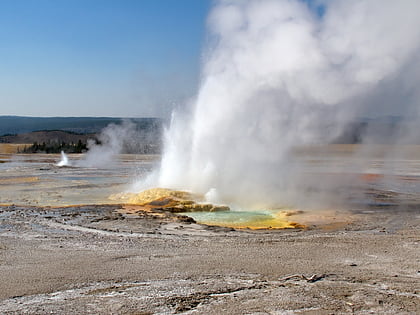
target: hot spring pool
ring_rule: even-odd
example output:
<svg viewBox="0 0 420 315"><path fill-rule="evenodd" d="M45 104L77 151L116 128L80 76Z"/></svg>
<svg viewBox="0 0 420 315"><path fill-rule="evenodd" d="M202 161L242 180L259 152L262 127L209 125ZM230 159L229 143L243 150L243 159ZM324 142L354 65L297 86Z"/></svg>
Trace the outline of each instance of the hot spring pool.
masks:
<svg viewBox="0 0 420 315"><path fill-rule="evenodd" d="M282 228L295 227L296 225L288 220L287 213L286 211L272 210L258 210L256 211L227 211L205 212L185 212L181 214L191 217L198 223L210 225L222 226L236 228L266 229L269 228Z"/></svg>

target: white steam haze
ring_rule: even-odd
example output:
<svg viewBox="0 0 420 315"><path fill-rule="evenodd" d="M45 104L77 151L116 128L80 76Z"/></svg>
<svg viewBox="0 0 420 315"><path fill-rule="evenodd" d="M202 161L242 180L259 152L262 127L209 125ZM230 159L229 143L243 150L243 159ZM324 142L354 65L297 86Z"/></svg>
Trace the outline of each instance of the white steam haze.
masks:
<svg viewBox="0 0 420 315"><path fill-rule="evenodd" d="M116 159L118 154L122 152L125 142L131 139L135 139L138 135L136 129L136 125L132 122L128 120L125 120L119 125L111 123L101 131L98 137L99 143L94 140L91 140L87 142L88 151L82 160L78 161L76 165L83 167L112 167L113 163Z"/></svg>
<svg viewBox="0 0 420 315"><path fill-rule="evenodd" d="M220 202L241 202L251 206L294 203L298 197L292 193L302 179L290 153L296 147L313 144L328 143L337 137L345 124L355 118L373 114L380 117L382 113L405 113L413 117L419 114L419 95L416 90L419 80L420 0L340 0L312 2L324 8L322 13L297 0L254 0L246 1L222 0L215 3L208 19L209 44L206 48L200 88L188 113L175 112L165 136L164 152L155 184L163 187L192 190L199 193L216 192Z"/></svg>
<svg viewBox="0 0 420 315"><path fill-rule="evenodd" d="M124 120L121 124L110 124L101 131L97 138L98 142L93 139L89 139L87 145L88 151L80 160L74 161L70 161L67 155L62 150L61 155L61 160L55 165L60 166L88 167L95 168L108 168L113 167L114 163L118 157L118 154L122 153L124 147L130 147L130 142L137 144L136 140L139 136L138 132L134 123L128 120Z"/></svg>

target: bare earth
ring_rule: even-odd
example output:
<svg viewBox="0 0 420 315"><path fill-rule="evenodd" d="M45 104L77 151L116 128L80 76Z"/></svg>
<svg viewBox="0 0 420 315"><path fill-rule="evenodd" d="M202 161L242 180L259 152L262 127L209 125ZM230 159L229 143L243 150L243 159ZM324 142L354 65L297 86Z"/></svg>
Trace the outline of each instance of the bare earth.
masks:
<svg viewBox="0 0 420 315"><path fill-rule="evenodd" d="M307 229L265 230L257 231L210 227L194 223L184 217L173 214L140 213L136 216L125 214L121 205L58 207L0 206L0 314L86 314L91 313L102 314L420 314L420 213L415 206L404 209L379 208L349 213L337 213L337 220L335 224L313 226Z"/></svg>

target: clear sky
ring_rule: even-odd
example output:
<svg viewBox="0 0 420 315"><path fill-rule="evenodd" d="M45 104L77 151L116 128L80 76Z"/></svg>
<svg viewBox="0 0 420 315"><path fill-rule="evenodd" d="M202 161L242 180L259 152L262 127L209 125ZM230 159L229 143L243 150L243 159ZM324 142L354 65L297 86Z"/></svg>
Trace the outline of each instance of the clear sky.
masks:
<svg viewBox="0 0 420 315"><path fill-rule="evenodd" d="M128 117L165 116L172 106L183 102L196 91L199 73L201 49L205 32L205 21L211 4L211 0L0 0L0 115L51 116L105 116Z"/></svg>

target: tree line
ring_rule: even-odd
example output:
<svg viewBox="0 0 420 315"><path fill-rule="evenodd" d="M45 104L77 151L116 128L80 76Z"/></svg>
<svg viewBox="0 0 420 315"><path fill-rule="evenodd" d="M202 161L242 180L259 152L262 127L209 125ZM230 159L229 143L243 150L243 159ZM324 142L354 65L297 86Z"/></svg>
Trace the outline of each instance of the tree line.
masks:
<svg viewBox="0 0 420 315"><path fill-rule="evenodd" d="M67 143L63 141L61 142L43 142L41 143L35 142L31 145L22 149L17 153L59 153L63 151L67 153L82 153L87 151L87 145L80 140L76 143L73 142Z"/></svg>

